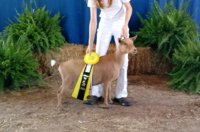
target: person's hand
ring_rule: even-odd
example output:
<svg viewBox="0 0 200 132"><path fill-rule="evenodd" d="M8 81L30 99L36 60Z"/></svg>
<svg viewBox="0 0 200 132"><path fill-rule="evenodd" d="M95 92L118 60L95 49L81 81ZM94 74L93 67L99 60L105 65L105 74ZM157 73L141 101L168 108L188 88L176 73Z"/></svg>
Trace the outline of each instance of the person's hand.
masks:
<svg viewBox="0 0 200 132"><path fill-rule="evenodd" d="M92 51L92 46L88 45L87 49L86 50L86 54L89 54L90 55Z"/></svg>
<svg viewBox="0 0 200 132"><path fill-rule="evenodd" d="M122 33L121 37L127 38L128 36L128 25L125 24L122 28Z"/></svg>

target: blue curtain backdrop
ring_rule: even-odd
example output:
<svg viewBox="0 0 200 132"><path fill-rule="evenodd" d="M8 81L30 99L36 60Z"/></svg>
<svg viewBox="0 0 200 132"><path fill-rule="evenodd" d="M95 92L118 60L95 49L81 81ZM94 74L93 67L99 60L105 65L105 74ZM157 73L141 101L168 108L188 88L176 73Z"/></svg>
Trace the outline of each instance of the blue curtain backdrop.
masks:
<svg viewBox="0 0 200 132"><path fill-rule="evenodd" d="M36 0L37 5L40 7L46 5L47 9L51 12L52 15L59 12L63 18L62 17L61 25L63 29L63 33L69 43L86 44L87 44L88 40L88 36L89 14L89 10L87 7L85 0ZM0 0L0 31L2 31L10 22L10 20L15 20L16 14L17 11L22 13L22 6L23 0ZM133 31L137 31L140 26L140 24L137 16L136 13L140 13L143 17L145 17L147 12L150 11L154 0L131 0L131 5L133 6L134 12L130 22L130 30ZM200 10L200 0L190 0L189 11L194 21L197 23L198 27L200 26L200 16L199 18ZM185 1L183 0L173 0L175 1L175 5L178 7ZM158 0L159 4L163 7L164 7L166 0ZM28 2L31 0L26 0L24 1Z"/></svg>

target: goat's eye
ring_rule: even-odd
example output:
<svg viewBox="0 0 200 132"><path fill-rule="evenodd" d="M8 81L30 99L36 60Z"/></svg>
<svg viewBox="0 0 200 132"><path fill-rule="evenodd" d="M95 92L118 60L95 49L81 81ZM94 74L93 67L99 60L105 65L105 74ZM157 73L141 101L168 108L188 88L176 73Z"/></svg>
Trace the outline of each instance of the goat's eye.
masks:
<svg viewBox="0 0 200 132"><path fill-rule="evenodd" d="M124 45L127 47L129 47L129 45L127 44Z"/></svg>
<svg viewBox="0 0 200 132"><path fill-rule="evenodd" d="M124 42L121 43L124 45L126 45L126 43Z"/></svg>
<svg viewBox="0 0 200 132"><path fill-rule="evenodd" d="M124 42L123 44L126 46L128 46L127 43Z"/></svg>

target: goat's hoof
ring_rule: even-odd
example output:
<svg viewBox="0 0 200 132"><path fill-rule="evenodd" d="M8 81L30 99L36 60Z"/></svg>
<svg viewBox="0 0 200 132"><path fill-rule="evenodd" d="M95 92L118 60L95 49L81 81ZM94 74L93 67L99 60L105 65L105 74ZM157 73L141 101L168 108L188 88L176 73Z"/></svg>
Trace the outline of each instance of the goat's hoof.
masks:
<svg viewBox="0 0 200 132"><path fill-rule="evenodd" d="M114 103L111 99L109 102L109 104L113 104Z"/></svg>
<svg viewBox="0 0 200 132"><path fill-rule="evenodd" d="M103 104L99 106L101 107L99 108L108 109L109 109L109 105L107 104Z"/></svg>
<svg viewBox="0 0 200 132"><path fill-rule="evenodd" d="M64 111L64 107L60 105L59 105L56 107L58 111Z"/></svg>

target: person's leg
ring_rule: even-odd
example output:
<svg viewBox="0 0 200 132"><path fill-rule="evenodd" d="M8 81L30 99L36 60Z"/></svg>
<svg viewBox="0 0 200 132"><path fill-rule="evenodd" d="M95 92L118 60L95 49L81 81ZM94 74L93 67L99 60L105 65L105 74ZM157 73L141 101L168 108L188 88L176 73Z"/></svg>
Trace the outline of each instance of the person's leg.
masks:
<svg viewBox="0 0 200 132"><path fill-rule="evenodd" d="M122 105L126 106L130 106L130 104L126 99L128 95L127 87L128 83L127 79L128 63L128 54L126 54L124 60L124 62L120 70L120 74L117 81L116 92L114 101L120 103ZM112 30L114 37L116 45L116 47L117 49L119 45L118 38L122 37L121 36L121 32L123 24L124 21L122 20L118 20L120 21L116 21L113 25L113 30Z"/></svg>
<svg viewBox="0 0 200 132"><path fill-rule="evenodd" d="M107 51L108 50L112 35L111 32L111 26L109 25L113 24L109 21L101 20L99 24L99 26L97 31L97 35L96 52L100 55L98 56L102 56L106 55ZM89 98L89 100L85 103L91 105L96 104L102 95L103 91L103 87L102 84L100 84L98 85L92 86L91 95L92 95L90 100Z"/></svg>

